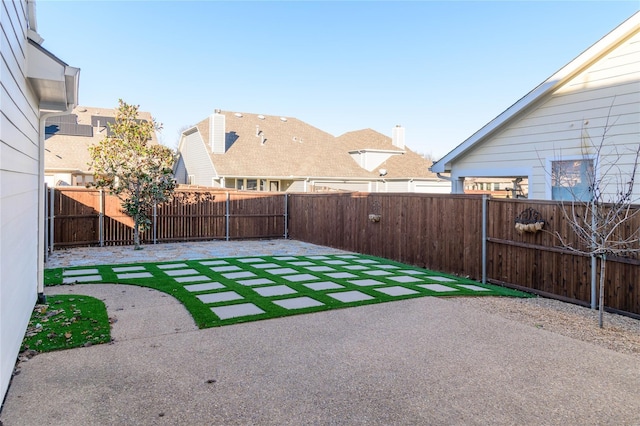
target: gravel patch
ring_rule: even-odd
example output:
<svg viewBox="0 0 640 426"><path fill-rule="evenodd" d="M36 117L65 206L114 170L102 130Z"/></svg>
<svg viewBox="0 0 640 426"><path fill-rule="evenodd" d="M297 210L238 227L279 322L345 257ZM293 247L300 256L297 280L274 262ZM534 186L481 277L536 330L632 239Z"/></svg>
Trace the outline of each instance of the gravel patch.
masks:
<svg viewBox="0 0 640 426"><path fill-rule="evenodd" d="M474 307L482 311L538 328L603 347L621 353L632 355L640 358L640 320L605 312L603 319L603 328L598 327L598 311L581 306L541 297L524 299L496 297L467 297L450 299L452 301Z"/></svg>

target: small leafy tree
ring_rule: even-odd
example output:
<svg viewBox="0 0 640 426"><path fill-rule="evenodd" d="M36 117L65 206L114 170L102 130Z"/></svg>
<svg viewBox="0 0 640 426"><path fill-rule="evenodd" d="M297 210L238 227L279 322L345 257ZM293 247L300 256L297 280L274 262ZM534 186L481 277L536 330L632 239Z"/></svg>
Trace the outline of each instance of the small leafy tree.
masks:
<svg viewBox="0 0 640 426"><path fill-rule="evenodd" d="M586 180L578 191L573 184L576 180L576 174L560 170L551 170L552 180L563 185L569 190L572 200L561 204L563 215L577 237L578 244L573 244L559 233L555 233L562 246L576 252L589 255L599 260L599 326L603 328L603 317L607 259L611 256L629 257L640 253L640 227L633 228L629 225L640 213L640 198L634 189L639 172L640 150L640 142L626 147L626 155L613 145L606 142L609 137L608 133L612 126L609 121L610 113L606 120L601 138L596 142L583 130L583 159L594 162L585 169ZM623 168L620 163L626 163Z"/></svg>
<svg viewBox="0 0 640 426"><path fill-rule="evenodd" d="M170 200L176 184L172 174L173 152L167 147L149 143L154 131L162 129L155 121L138 120L138 106L130 105L119 99L119 105L115 117L115 124L110 125L112 136L107 136L97 144L89 148L92 160L89 165L94 172L94 185L99 188L104 188L119 198L124 212L134 220L134 241L135 249L140 249L140 232L148 228L151 223L150 216L154 205Z"/></svg>

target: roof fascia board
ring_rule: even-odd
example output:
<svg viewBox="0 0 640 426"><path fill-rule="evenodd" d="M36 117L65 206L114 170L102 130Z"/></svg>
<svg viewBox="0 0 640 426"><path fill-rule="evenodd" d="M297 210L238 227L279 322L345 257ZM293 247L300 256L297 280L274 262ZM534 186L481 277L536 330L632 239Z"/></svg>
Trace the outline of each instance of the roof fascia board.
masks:
<svg viewBox="0 0 640 426"><path fill-rule="evenodd" d="M364 148L366 149L359 149L348 151L349 154L368 153L382 153L399 154L403 154L407 151L403 150L397 150L375 149L370 149Z"/></svg>
<svg viewBox="0 0 640 426"><path fill-rule="evenodd" d="M590 47L561 69L475 133L439 160L429 169L435 173L451 172L451 162L477 144L506 125L515 117L522 113L544 97L589 66L640 30L640 12L637 12L616 28Z"/></svg>

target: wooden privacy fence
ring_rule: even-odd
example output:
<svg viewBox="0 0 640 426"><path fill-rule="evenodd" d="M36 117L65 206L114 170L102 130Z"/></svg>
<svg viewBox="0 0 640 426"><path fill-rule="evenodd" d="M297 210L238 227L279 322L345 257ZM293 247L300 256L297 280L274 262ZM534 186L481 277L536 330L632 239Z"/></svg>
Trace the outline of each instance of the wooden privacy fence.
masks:
<svg viewBox="0 0 640 426"><path fill-rule="evenodd" d="M151 228L141 233L141 243L146 244L160 242L250 238L287 238L286 195L281 193L264 193L260 194L222 191L184 190L177 189L171 202L160 205L154 210ZM119 199L103 191L92 189L70 187L49 189L48 218L48 232L49 250L55 247L128 245L133 243L133 220L122 212Z"/></svg>
<svg viewBox="0 0 640 426"><path fill-rule="evenodd" d="M422 267L516 288L588 306L599 297L592 288L592 259L561 247L555 233L563 235L574 246L580 245L563 213L561 204L549 201L493 199L475 195L357 193L293 194L198 190L178 190L172 202L159 206L154 216L154 227L142 234L142 243L249 238L288 238L378 256ZM49 240L57 247L92 245L123 245L132 243L132 220L122 213L118 199L98 191L81 188L57 188L50 191ZM636 256L628 258L609 258L607 262L605 304L607 308L640 318L640 260ZM515 227L516 218L534 210L544 222L543 230L536 232L518 232ZM640 228L640 214L626 224L625 229L631 230Z"/></svg>
<svg viewBox="0 0 640 426"><path fill-rule="evenodd" d="M591 278L591 258L560 247L555 232L561 233L574 247L580 245L562 211L562 205L556 202L506 199L485 199L480 196L460 195L355 193L351 194L292 194L289 199L289 234L291 238L347 250L379 256L427 268L521 289L575 303L587 305L598 298L592 291ZM640 260L636 258L608 258L607 263L605 298L605 306L611 310L623 312L640 318ZM537 232L516 232L515 219L529 209L535 210L545 222L543 229ZM640 228L640 214L626 225L629 230Z"/></svg>

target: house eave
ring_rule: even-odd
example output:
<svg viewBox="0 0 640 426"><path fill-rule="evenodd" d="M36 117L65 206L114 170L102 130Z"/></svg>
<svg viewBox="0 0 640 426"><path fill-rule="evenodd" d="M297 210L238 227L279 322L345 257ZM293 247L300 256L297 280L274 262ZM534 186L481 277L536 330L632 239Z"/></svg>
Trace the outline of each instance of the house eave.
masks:
<svg viewBox="0 0 640 426"><path fill-rule="evenodd" d="M76 106L78 102L79 76L80 69L70 66L45 49L32 39L28 39L27 49L27 79L39 102L39 108L41 112L61 112L69 110Z"/></svg>

